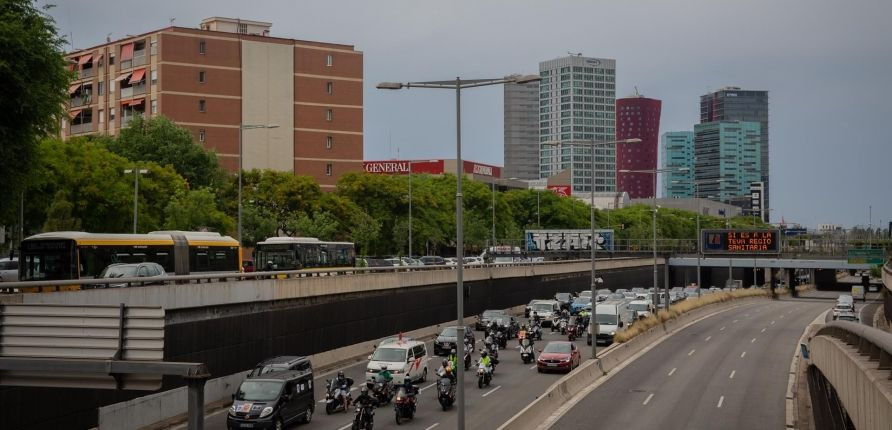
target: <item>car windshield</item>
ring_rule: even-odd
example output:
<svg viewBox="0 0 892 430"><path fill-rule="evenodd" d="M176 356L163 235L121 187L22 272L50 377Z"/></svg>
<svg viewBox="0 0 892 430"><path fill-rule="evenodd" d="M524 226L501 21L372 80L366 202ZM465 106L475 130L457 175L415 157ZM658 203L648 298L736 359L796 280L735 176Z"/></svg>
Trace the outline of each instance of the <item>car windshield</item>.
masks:
<svg viewBox="0 0 892 430"><path fill-rule="evenodd" d="M542 353L560 353L569 354L571 351L571 344L567 343L548 343Z"/></svg>
<svg viewBox="0 0 892 430"><path fill-rule="evenodd" d="M510 323L510 319L507 317L503 315L499 315L492 318L491 317L491 321L493 321L500 325L506 326Z"/></svg>
<svg viewBox="0 0 892 430"><path fill-rule="evenodd" d="M598 324L613 325L617 325L617 315L613 314L600 314L600 313L596 315L597 322Z"/></svg>
<svg viewBox="0 0 892 430"><path fill-rule="evenodd" d="M458 328L454 327L447 327L441 332L440 336L447 337L457 337Z"/></svg>
<svg viewBox="0 0 892 430"><path fill-rule="evenodd" d="M547 303L536 303L531 306L532 311L540 312L553 311L553 307L551 304Z"/></svg>
<svg viewBox="0 0 892 430"><path fill-rule="evenodd" d="M116 266L107 268L103 278L127 278L136 277L136 270L137 266L133 265L125 265L123 266Z"/></svg>
<svg viewBox="0 0 892 430"><path fill-rule="evenodd" d="M570 297L570 294L568 293L557 293L555 296L558 300L563 301L569 301Z"/></svg>
<svg viewBox="0 0 892 430"><path fill-rule="evenodd" d="M249 376L249 377L253 376L257 376L269 373L278 371L287 370L288 366L284 364L271 364L263 366L259 366L254 369Z"/></svg>
<svg viewBox="0 0 892 430"><path fill-rule="evenodd" d="M633 303L631 304L630 305L630 309L636 311L648 311L648 305L645 303Z"/></svg>
<svg viewBox="0 0 892 430"><path fill-rule="evenodd" d="M399 362L405 362L406 358L406 349L398 348L394 348L378 347L375 351L372 357L372 361Z"/></svg>
<svg viewBox="0 0 892 430"><path fill-rule="evenodd" d="M581 297L574 300L573 304L579 305L583 305L590 304L591 302L591 298L589 297L585 298Z"/></svg>
<svg viewBox="0 0 892 430"><path fill-rule="evenodd" d="M592 294L590 290L586 290L579 293L579 297L590 297Z"/></svg>
<svg viewBox="0 0 892 430"><path fill-rule="evenodd" d="M504 315L504 312L500 310L487 310L482 313L482 317L485 318L491 318L499 316Z"/></svg>
<svg viewBox="0 0 892 430"><path fill-rule="evenodd" d="M241 383L236 395L236 400L253 401L271 401L277 399L280 392L283 382L279 381L254 381L248 380Z"/></svg>

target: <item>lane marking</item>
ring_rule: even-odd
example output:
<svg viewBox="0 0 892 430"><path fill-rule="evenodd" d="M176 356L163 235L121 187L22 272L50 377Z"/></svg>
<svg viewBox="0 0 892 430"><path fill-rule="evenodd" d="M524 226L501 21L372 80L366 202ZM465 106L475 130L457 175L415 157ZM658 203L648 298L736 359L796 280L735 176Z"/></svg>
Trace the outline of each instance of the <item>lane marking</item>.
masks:
<svg viewBox="0 0 892 430"><path fill-rule="evenodd" d="M649 394L647 398L646 398L642 404L643 405L647 405L654 395L652 392L651 394Z"/></svg>
<svg viewBox="0 0 892 430"><path fill-rule="evenodd" d="M769 324L774 325L775 323L775 321L771 321L771 323Z"/></svg>
<svg viewBox="0 0 892 430"><path fill-rule="evenodd" d="M425 430L430 430L435 428L440 424L438 423L434 423L434 424L426 428Z"/></svg>
<svg viewBox="0 0 892 430"><path fill-rule="evenodd" d="M677 369L678 368L673 368L668 374L667 376L672 376L675 372Z"/></svg>
<svg viewBox="0 0 892 430"><path fill-rule="evenodd" d="M707 342L711 339L711 336L707 336L705 339L706 343Z"/></svg>
<svg viewBox="0 0 892 430"><path fill-rule="evenodd" d="M741 354L740 358L744 358L746 354L746 351L745 351Z"/></svg>
<svg viewBox="0 0 892 430"><path fill-rule="evenodd" d="M496 391L500 389L502 386L500 385L483 394L482 393L482 397L486 397Z"/></svg>
<svg viewBox="0 0 892 430"><path fill-rule="evenodd" d="M780 318L783 319L784 317L783 313L781 316L780 314Z"/></svg>
<svg viewBox="0 0 892 430"><path fill-rule="evenodd" d="M751 343L754 343L756 340L756 338L753 338L751 341Z"/></svg>
<svg viewBox="0 0 892 430"><path fill-rule="evenodd" d="M735 319L735 320L732 321L732 323L736 323L739 321Z"/></svg>
<svg viewBox="0 0 892 430"><path fill-rule="evenodd" d="M718 402L717 407L717 408L721 408L724 400L724 396L721 396Z"/></svg>
<svg viewBox="0 0 892 430"><path fill-rule="evenodd" d="M736 372L736 370L732 370L732 371L729 376L729 379L733 379Z"/></svg>
<svg viewBox="0 0 892 430"><path fill-rule="evenodd" d="M429 384L429 385L419 389L419 392L430 388L436 385L436 383L431 383L433 384Z"/></svg>
<svg viewBox="0 0 892 430"><path fill-rule="evenodd" d="M348 424L338 429L339 430L345 430L351 427L352 425L352 423Z"/></svg>
<svg viewBox="0 0 892 430"><path fill-rule="evenodd" d="M688 357L689 356L693 355L696 350L694 349L693 349L688 353Z"/></svg>
<svg viewBox="0 0 892 430"><path fill-rule="evenodd" d="M749 316L748 312L747 314L744 315L745 318L748 318Z"/></svg>
<svg viewBox="0 0 892 430"><path fill-rule="evenodd" d="M761 329L761 333L764 333L766 330L766 328L762 328L764 329Z"/></svg>
<svg viewBox="0 0 892 430"><path fill-rule="evenodd" d="M720 328L720 331L724 331L726 327L724 326Z"/></svg>

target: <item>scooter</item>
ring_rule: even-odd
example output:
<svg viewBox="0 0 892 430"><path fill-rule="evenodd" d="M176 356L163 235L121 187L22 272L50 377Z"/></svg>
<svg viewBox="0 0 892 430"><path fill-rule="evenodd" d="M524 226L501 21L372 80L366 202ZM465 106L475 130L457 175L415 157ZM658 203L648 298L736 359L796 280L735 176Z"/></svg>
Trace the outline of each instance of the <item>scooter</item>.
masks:
<svg viewBox="0 0 892 430"><path fill-rule="evenodd" d="M337 380L330 380L326 382L328 388L325 399L326 407L326 413L331 414L338 411L346 412L346 407L352 400L349 389L350 383L348 382L347 386L343 387L337 383Z"/></svg>
<svg viewBox="0 0 892 430"><path fill-rule="evenodd" d="M519 346L522 361L526 364L531 363L534 359L533 346L529 339L524 338L521 342L520 348Z"/></svg>
<svg viewBox="0 0 892 430"><path fill-rule="evenodd" d="M473 349L473 346L468 344L469 343L465 343L464 352L464 370L466 371L470 369L471 364L472 360L471 353Z"/></svg>
<svg viewBox="0 0 892 430"><path fill-rule="evenodd" d="M443 372L437 382L438 401L444 411L448 410L454 402L455 398L455 389L451 379L444 374Z"/></svg>
<svg viewBox="0 0 892 430"><path fill-rule="evenodd" d="M477 366L478 364L478 369L477 373L478 377L478 388L482 389L484 385L489 386L491 382L492 378L492 368L490 367L481 366L478 361Z"/></svg>
<svg viewBox="0 0 892 430"><path fill-rule="evenodd" d="M572 342L576 339L577 335L577 331L578 326L575 324L571 324L566 327L566 333L568 337L568 340Z"/></svg>
<svg viewBox="0 0 892 430"><path fill-rule="evenodd" d="M535 323L530 326L530 335L528 335L532 338L534 338L537 340L541 340L542 338L542 333L540 325L536 323Z"/></svg>

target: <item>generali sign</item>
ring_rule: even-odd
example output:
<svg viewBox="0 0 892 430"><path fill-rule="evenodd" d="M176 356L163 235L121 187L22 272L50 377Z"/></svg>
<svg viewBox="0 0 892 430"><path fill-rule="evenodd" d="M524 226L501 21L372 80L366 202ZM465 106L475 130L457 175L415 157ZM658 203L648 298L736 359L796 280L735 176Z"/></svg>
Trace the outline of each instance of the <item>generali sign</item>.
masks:
<svg viewBox="0 0 892 430"><path fill-rule="evenodd" d="M384 174L391 174L402 175L411 173L418 174L443 174L444 170L444 160L385 160L383 161L366 161L363 163L364 169L367 173Z"/></svg>
<svg viewBox="0 0 892 430"><path fill-rule="evenodd" d="M364 162L364 168L367 173L381 173L400 174L409 173L409 161L373 161L371 162Z"/></svg>

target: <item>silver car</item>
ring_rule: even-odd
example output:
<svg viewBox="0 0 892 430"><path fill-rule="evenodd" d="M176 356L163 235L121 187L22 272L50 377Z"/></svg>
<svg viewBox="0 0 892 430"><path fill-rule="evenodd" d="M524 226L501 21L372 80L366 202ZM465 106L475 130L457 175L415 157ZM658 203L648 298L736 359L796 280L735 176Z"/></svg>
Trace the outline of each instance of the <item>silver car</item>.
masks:
<svg viewBox="0 0 892 430"><path fill-rule="evenodd" d="M16 258L8 259L10 258L2 258L0 261L0 282L14 282L19 280L18 273L18 259Z"/></svg>
<svg viewBox="0 0 892 430"><path fill-rule="evenodd" d="M147 278L145 282L139 282L133 283L129 282L102 284L96 284L94 288L117 288L128 287L134 285L140 285L161 284L167 275L164 269L160 264L149 262L141 263L118 263L107 266L98 277L102 279L127 278Z"/></svg>

